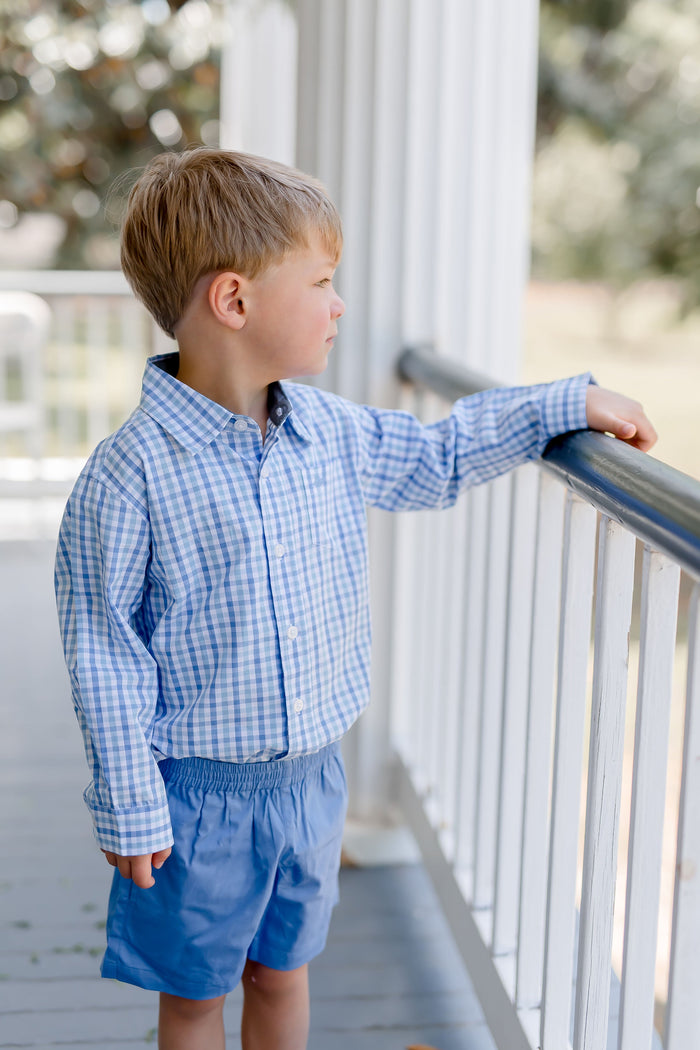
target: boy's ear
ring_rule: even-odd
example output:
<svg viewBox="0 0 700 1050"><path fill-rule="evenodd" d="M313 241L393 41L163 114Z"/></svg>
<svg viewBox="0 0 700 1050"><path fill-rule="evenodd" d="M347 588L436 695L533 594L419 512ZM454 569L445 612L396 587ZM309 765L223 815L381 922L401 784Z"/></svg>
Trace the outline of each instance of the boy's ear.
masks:
<svg viewBox="0 0 700 1050"><path fill-rule="evenodd" d="M244 279L229 270L216 275L210 283L208 293L208 300L211 311L219 322L235 330L242 328L245 323L247 314L246 305L243 295Z"/></svg>

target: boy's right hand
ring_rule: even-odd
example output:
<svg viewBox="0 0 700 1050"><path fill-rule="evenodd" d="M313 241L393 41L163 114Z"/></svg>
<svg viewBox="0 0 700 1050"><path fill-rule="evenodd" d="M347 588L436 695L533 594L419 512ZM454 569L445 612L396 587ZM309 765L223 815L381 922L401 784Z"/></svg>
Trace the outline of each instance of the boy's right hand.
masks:
<svg viewBox="0 0 700 1050"><path fill-rule="evenodd" d="M103 850L109 864L118 869L122 877L133 880L138 887L145 889L152 887L155 883L151 868L160 869L171 853L171 847L151 854L132 856L121 856L109 851Z"/></svg>

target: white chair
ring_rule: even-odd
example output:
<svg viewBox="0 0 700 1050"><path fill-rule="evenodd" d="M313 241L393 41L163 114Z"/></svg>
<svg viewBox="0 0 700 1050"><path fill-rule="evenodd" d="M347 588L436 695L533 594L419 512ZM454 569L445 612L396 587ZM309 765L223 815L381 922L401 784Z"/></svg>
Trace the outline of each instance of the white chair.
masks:
<svg viewBox="0 0 700 1050"><path fill-rule="evenodd" d="M43 392L43 354L49 331L51 311L47 303L37 295L27 292L0 291L0 433L24 433L26 453L34 459L40 458L43 451L45 418ZM11 392L19 394L8 400L8 378L14 372L18 378L18 389Z"/></svg>

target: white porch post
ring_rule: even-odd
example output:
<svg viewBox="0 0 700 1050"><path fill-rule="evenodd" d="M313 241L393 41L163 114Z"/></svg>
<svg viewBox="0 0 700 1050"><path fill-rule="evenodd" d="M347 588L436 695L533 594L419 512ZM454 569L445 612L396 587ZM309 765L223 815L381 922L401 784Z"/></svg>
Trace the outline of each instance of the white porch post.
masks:
<svg viewBox="0 0 700 1050"><path fill-rule="evenodd" d="M336 350L323 384L358 401L389 404L396 402L395 360L402 341L401 263L404 225L407 46L407 9L402 0L302 0L298 7L300 43L298 137L298 166L317 174L326 182L343 215L345 238L344 258L338 276L339 289L348 304ZM394 523L387 515L370 515L370 542L372 566L372 607L374 626L373 703L346 742L352 815L371 820L383 816L388 796L390 658ZM315 61L306 49L311 41L319 48Z"/></svg>
<svg viewBox="0 0 700 1050"><path fill-rule="evenodd" d="M446 354L504 381L516 379L520 352L520 312L527 267L527 238L536 74L538 0L297 0L295 57L289 58L292 37L283 0L231 0L232 36L225 55L222 82L223 144L288 159L323 180L343 214L346 244L337 284L347 306L335 352L321 383L347 397L390 406L399 403L394 365L401 347L412 341L429 341ZM355 816L379 817L387 807L392 647L401 644L391 618L396 523L376 513L371 516L372 599L375 637L372 705L347 744ZM288 157L288 134L296 142L295 157ZM286 28L270 29L276 16ZM289 86L291 69L296 68L296 84Z"/></svg>
<svg viewBox="0 0 700 1050"><path fill-rule="evenodd" d="M228 35L222 53L220 99L220 143L222 148L235 149L266 156L285 163L294 164L295 146L295 86L297 51L295 18L288 5L282 0L228 0Z"/></svg>

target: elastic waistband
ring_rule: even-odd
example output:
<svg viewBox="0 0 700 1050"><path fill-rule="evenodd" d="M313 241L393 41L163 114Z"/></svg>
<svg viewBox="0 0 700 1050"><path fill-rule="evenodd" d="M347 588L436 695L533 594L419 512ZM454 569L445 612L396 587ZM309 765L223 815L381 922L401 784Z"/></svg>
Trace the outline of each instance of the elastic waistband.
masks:
<svg viewBox="0 0 700 1050"><path fill-rule="evenodd" d="M158 763L164 781L214 789L218 788L227 789L255 788L266 789L286 786L299 782L340 753L340 744L335 742L314 753L293 758L249 763L234 763L197 757L167 758Z"/></svg>

